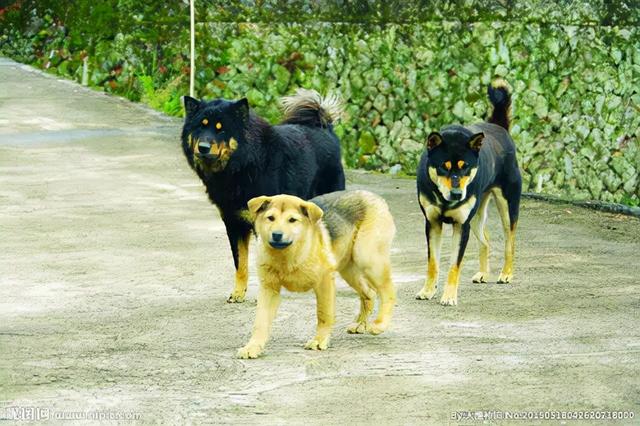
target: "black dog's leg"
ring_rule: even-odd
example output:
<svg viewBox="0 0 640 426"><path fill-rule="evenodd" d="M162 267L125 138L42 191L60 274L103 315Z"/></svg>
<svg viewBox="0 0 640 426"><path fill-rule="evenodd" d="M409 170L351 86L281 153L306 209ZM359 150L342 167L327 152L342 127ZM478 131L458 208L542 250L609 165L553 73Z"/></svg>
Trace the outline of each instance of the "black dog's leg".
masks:
<svg viewBox="0 0 640 426"><path fill-rule="evenodd" d="M513 264L515 253L515 239L521 193L521 182L518 180L500 189L494 190L494 194L496 203L502 222L505 239L505 254L504 265L498 279L498 283L510 283L513 277Z"/></svg>
<svg viewBox="0 0 640 426"><path fill-rule="evenodd" d="M465 224L453 223L453 240L452 249L451 266L448 274L447 281L440 303L444 305L457 305L457 290L459 282L461 266L469 237L470 229L470 224L468 220Z"/></svg>
<svg viewBox="0 0 640 426"><path fill-rule="evenodd" d="M427 268L427 274L424 286L416 296L417 299L424 300L428 300L432 298L436 292L439 273L439 267L440 253L442 238L442 225L439 221L429 222L429 220L425 218L425 233L427 244L428 259Z"/></svg>
<svg viewBox="0 0 640 426"><path fill-rule="evenodd" d="M337 191L341 191L345 189L345 176L343 168L341 167L331 168L326 170L319 176L318 183L316 186L316 193L312 195L314 196L325 194Z"/></svg>
<svg viewBox="0 0 640 426"><path fill-rule="evenodd" d="M233 255L234 264L236 269L235 278L235 287L231 294L227 300L228 303L239 303L243 302L246 294L248 281L248 251L251 233L234 223L226 223L227 234Z"/></svg>
<svg viewBox="0 0 640 426"><path fill-rule="evenodd" d="M345 176L344 171L342 167L339 167L336 171L331 187L328 192L332 192L345 190Z"/></svg>

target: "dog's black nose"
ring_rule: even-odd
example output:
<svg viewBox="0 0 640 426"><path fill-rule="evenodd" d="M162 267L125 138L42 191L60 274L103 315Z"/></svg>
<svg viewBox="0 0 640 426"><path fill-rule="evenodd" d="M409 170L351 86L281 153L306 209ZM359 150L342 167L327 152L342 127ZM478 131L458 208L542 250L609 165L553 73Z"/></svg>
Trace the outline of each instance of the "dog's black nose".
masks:
<svg viewBox="0 0 640 426"><path fill-rule="evenodd" d="M450 191L450 196L452 200L460 200L462 197L462 190L455 188Z"/></svg>
<svg viewBox="0 0 640 426"><path fill-rule="evenodd" d="M210 152L211 148L211 144L206 142L199 142L198 145L198 149L199 153L203 154L207 154Z"/></svg>
<svg viewBox="0 0 640 426"><path fill-rule="evenodd" d="M276 231L274 232L272 232L272 240L275 242L279 242L282 240L283 234L282 232Z"/></svg>

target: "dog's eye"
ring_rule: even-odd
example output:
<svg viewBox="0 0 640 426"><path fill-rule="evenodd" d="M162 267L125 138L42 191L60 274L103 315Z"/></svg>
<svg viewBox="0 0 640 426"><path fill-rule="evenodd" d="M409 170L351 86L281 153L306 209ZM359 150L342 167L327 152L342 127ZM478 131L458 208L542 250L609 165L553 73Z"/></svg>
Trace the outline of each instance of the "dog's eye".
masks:
<svg viewBox="0 0 640 426"><path fill-rule="evenodd" d="M290 218L289 219L289 223L294 223L298 220L296 218L292 217Z"/></svg>
<svg viewBox="0 0 640 426"><path fill-rule="evenodd" d="M272 222L275 221L275 217L272 215L270 216L268 216L267 219Z"/></svg>
<svg viewBox="0 0 640 426"><path fill-rule="evenodd" d="M220 122L216 122L215 126L216 130L221 130L222 128L222 123Z"/></svg>
<svg viewBox="0 0 640 426"><path fill-rule="evenodd" d="M204 118L201 123L202 123L203 126L207 126L209 122L207 118Z"/></svg>

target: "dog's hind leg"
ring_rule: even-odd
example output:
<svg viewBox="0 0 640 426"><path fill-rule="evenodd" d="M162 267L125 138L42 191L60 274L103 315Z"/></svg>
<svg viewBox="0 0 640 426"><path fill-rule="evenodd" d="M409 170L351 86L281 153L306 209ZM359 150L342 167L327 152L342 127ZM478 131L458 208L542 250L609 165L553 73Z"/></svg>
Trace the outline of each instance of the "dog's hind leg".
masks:
<svg viewBox="0 0 640 426"><path fill-rule="evenodd" d="M240 303L244 301L247 289L248 281L248 255L251 232L240 232L236 229L232 228L227 223L227 232L232 251L236 271L235 276L235 287L231 294L227 300L228 303Z"/></svg>
<svg viewBox="0 0 640 426"><path fill-rule="evenodd" d="M375 301L376 293L375 289L371 287L365 277L355 265L352 263L344 269L340 271L341 275L350 286L358 293L360 301L360 307L359 312L355 319L354 323L350 324L347 329L347 332L353 334L361 334L369 331L370 327L368 323L368 318L373 310Z"/></svg>
<svg viewBox="0 0 640 426"><path fill-rule="evenodd" d="M373 334L380 334L388 328L396 301L396 294L391 275L390 254L390 247L395 231L395 227L391 218L385 219L379 215L375 215L376 219L363 223L357 234L353 250L353 267L357 267L375 290L379 299L378 316L370 325L369 331Z"/></svg>
<svg viewBox="0 0 640 426"><path fill-rule="evenodd" d="M305 349L318 350L324 350L328 348L330 337L335 319L335 281L332 273L328 273L322 279L324 281L314 288L317 301L317 328L315 337L309 340L305 345Z"/></svg>
<svg viewBox="0 0 640 426"><path fill-rule="evenodd" d="M506 195L501 188L497 188L492 191L495 198L498 211L502 222L505 241L505 246L504 265L497 282L500 283L510 283L513 277L513 265L515 253L515 237L519 210L520 194L521 191L519 183L510 188Z"/></svg>
<svg viewBox="0 0 640 426"><path fill-rule="evenodd" d="M386 260L372 268L365 270L370 281L374 282L377 290L380 303L376 320L371 325L370 333L374 334L379 334L385 331L388 327L390 323L396 299L396 292L392 281L390 264L388 256Z"/></svg>
<svg viewBox="0 0 640 426"><path fill-rule="evenodd" d="M332 180L332 184L329 192L332 192L345 190L345 180L346 180L343 168L341 166L335 170L335 172L334 176Z"/></svg>
<svg viewBox="0 0 640 426"><path fill-rule="evenodd" d="M425 218L425 233L427 241L428 254L427 275L424 286L416 296L416 299L423 300L429 300L434 296L436 292L439 273L439 267L442 238L442 224L438 221L431 222Z"/></svg>
<svg viewBox="0 0 640 426"><path fill-rule="evenodd" d="M318 183L316 187L316 195L320 195L329 193L337 191L341 191L345 189L345 177L343 169L341 165L334 168L329 168L322 173L318 178Z"/></svg>
<svg viewBox="0 0 640 426"><path fill-rule="evenodd" d="M379 334L385 331L389 326L396 300L396 295L391 276L390 256L391 246L396 230L394 222L386 204L383 200L377 197L370 197L365 217L358 228L353 240L354 242L351 255L351 268L355 271L354 275L362 277L359 284L365 283L375 290L380 301L377 318L371 323L369 331L373 334ZM373 296L369 292L368 297Z"/></svg>
<svg viewBox="0 0 640 426"><path fill-rule="evenodd" d="M486 228L487 208L491 198L491 193L485 193L483 196L476 214L471 221L471 229L478 241L480 246L479 254L480 264L479 272L474 275L471 282L478 283L486 283L490 272L489 263L489 253L490 249L488 232Z"/></svg>

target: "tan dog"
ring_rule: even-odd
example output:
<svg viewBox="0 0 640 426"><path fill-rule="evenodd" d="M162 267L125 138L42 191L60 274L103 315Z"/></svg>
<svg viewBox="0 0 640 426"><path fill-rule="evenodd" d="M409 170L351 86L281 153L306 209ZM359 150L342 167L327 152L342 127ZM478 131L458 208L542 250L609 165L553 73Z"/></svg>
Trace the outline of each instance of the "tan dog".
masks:
<svg viewBox="0 0 640 426"><path fill-rule="evenodd" d="M239 358L256 358L261 354L269 337L270 329L280 302L280 291L282 287L294 292L314 291L317 299L317 333L304 347L308 349L323 350L328 347L334 319L335 303L334 271L339 271L341 275L360 296L361 306L355 322L346 329L350 333L381 333L388 328L395 302L395 290L391 279L390 248L395 232L395 226L387 205L381 197L365 191L343 191L316 197L308 202L293 196L285 195L256 197L248 202L249 212L253 215L255 229L259 237L258 272L261 281L258 296L257 312L252 336L247 345L238 351ZM379 314L371 325L367 320L373 310L376 293L380 299Z"/></svg>

